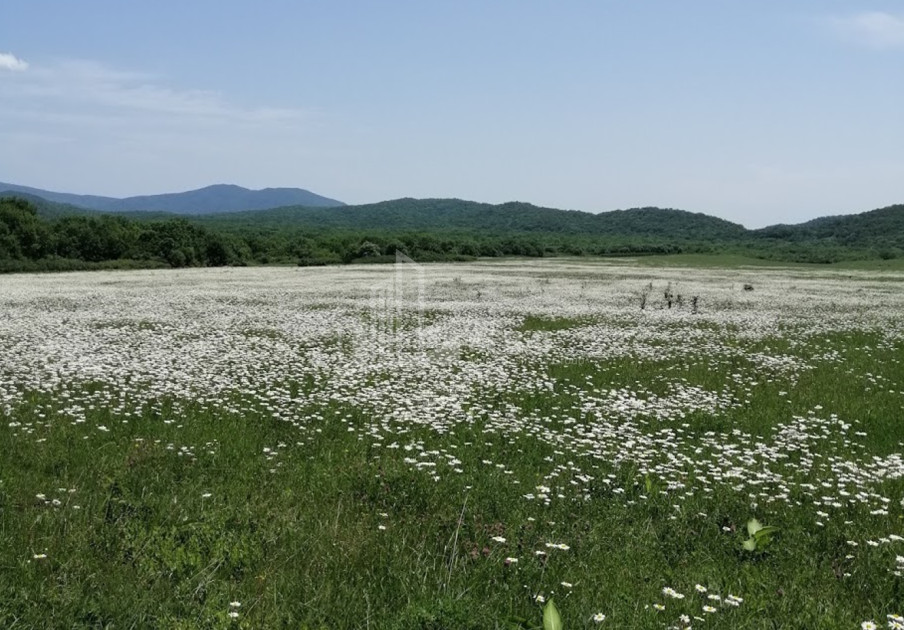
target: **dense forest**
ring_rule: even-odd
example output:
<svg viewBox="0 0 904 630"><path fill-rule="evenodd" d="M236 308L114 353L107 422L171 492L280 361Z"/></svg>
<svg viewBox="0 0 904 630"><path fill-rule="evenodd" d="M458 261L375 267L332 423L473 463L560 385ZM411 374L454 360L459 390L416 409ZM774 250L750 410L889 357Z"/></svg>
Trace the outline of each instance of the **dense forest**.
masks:
<svg viewBox="0 0 904 630"><path fill-rule="evenodd" d="M184 218L162 218L157 215L124 216L104 214L56 214L51 218L42 217L33 201L19 198L0 199L0 270L23 270L85 269L114 266L209 266L284 263L315 265L360 262L381 262L393 260L396 250L422 261L466 260L478 257L569 255L618 255L680 252L683 248L653 239L610 240L593 244L590 239L572 239L553 234L505 234L493 235L456 231L445 232L333 229L312 229L284 226L255 227L190 221Z"/></svg>
<svg viewBox="0 0 904 630"><path fill-rule="evenodd" d="M827 263L843 260L904 257L904 206L894 206L857 215L824 218L798 225L780 225L754 231L714 217L676 210L646 208L595 214L557 210L518 203L493 205L447 199L427 200L405 199L377 204L331 208L292 207L217 215L180 217L161 213L109 214L22 195L0 198L0 271L87 269L109 267L165 267L282 264L308 265L392 261L397 250L419 261L468 260L480 257L525 256L630 256L675 253L732 253L784 261Z"/></svg>
<svg viewBox="0 0 904 630"><path fill-rule="evenodd" d="M38 215L36 206L26 199L9 198L0 200L0 270L44 270L87 269L105 266L210 266L236 264L242 260L242 241L225 234L219 234L179 219L148 222L139 222L114 215L64 215L54 219L46 219Z"/></svg>
<svg viewBox="0 0 904 630"><path fill-rule="evenodd" d="M253 212L222 214L198 218L212 225L250 227L305 228L359 230L363 229L444 231L459 230L498 234L519 233L573 234L604 236L634 236L673 239L696 239L702 235L707 239L737 239L747 233L743 226L700 213L658 208L640 208L595 214L587 212L545 208L522 202L511 202L495 205L455 199L417 199L405 198L372 204L334 208L316 208L293 206Z"/></svg>

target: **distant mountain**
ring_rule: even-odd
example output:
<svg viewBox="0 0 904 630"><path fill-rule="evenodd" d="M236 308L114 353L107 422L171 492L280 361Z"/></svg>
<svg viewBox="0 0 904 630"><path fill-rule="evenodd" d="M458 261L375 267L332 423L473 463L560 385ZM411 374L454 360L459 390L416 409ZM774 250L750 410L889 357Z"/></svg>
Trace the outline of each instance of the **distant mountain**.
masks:
<svg viewBox="0 0 904 630"><path fill-rule="evenodd" d="M25 198L37 198L60 204L66 204L94 210L106 210L111 203L119 200L108 197L95 196L53 192L9 183L0 182L0 195L5 196L12 194Z"/></svg>
<svg viewBox="0 0 904 630"><path fill-rule="evenodd" d="M636 208L596 214L539 207L528 203L512 202L495 205L457 199L400 199L358 206L316 207L293 205L267 209L199 214L204 207L231 207L224 200L257 193L236 187L212 187L188 193L117 200L113 211L88 210L80 206L49 200L21 190L7 193L0 183L0 271L84 269L108 261L127 261L126 266L167 264L173 266L271 263L330 264L359 261L373 262L390 261L399 248L418 261L464 260L476 257L572 255L627 256L684 253L727 253L786 262L831 263L846 260L904 260L904 204L852 215L823 217L797 225L775 225L755 231L706 214L659 208ZM196 213L180 214L160 209L191 207ZM131 212L129 202L147 210ZM4 200L7 195L26 199ZM59 195L58 201L76 197Z"/></svg>
<svg viewBox="0 0 904 630"><path fill-rule="evenodd" d="M437 230L477 231L499 234L514 232L589 235L624 235L678 239L739 239L747 233L743 226L704 214L671 209L643 208L605 212L597 214L540 207L528 203L512 202L495 205L455 199L417 199L405 198L372 204L335 208L328 211L321 208L289 207L259 211L207 216L204 221L239 227L305 227L310 228L430 231Z"/></svg>
<svg viewBox="0 0 904 630"><path fill-rule="evenodd" d="M251 190L235 185L215 185L187 192L122 198L82 195L55 192L0 182L0 194L6 192L21 193L53 202L73 205L104 212L166 212L176 214L201 214L224 213L256 210L291 205L321 207L333 207L344 206L342 202L324 197L303 189L293 188L268 188L260 190Z"/></svg>
<svg viewBox="0 0 904 630"><path fill-rule="evenodd" d="M713 216L681 210L650 207L595 213L541 207L523 202L492 204L456 199L401 199L351 206L296 188L273 188L255 191L232 185L217 185L181 193L133 197L121 199L58 193L0 182L0 197L14 195L26 197L36 204L39 214L47 218L94 212L125 214L139 221L165 219L174 215L191 215L191 221L237 233L244 230L297 231L460 232L500 236L542 234L564 239L571 237L601 237L652 242L746 243L752 246L782 249L790 257L799 245L861 249L896 255L904 249L904 204L856 214L824 217L794 225L775 225L755 230Z"/></svg>

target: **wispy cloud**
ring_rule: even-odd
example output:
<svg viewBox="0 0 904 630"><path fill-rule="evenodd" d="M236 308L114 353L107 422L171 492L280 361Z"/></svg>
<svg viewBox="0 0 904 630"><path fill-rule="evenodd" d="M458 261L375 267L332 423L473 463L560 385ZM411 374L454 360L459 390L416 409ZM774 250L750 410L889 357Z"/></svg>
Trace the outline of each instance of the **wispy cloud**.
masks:
<svg viewBox="0 0 904 630"><path fill-rule="evenodd" d="M829 19L829 25L835 33L846 40L873 48L882 49L904 47L904 14L895 14L877 11L861 13L844 17L834 17Z"/></svg>
<svg viewBox="0 0 904 630"><path fill-rule="evenodd" d="M23 71L28 68L29 64L23 60L18 58L10 53L0 53L0 70L19 71Z"/></svg>
<svg viewBox="0 0 904 630"><path fill-rule="evenodd" d="M265 107L244 107L230 102L218 92L198 89L179 89L168 86L160 77L143 73L124 71L86 60L66 60L44 66L35 66L29 73L20 75L14 83L8 83L5 90L0 87L0 105L27 98L33 105L38 100L42 106L37 111L72 112L78 109L89 110L91 115L104 114L125 115L154 114L171 122L196 122L200 118L207 122L256 123L263 121L301 121L307 114L301 109ZM21 110L22 115L34 113L36 107L28 107ZM0 68L4 67L4 56L0 55Z"/></svg>
<svg viewBox="0 0 904 630"><path fill-rule="evenodd" d="M214 181L233 181L262 186L278 182L310 186L312 180L296 181L300 173L317 167L317 153L311 148L328 134L325 117L320 112L281 103L249 102L247 95L233 95L211 90L185 88L164 77L84 60L59 60L51 62L33 62L26 72L3 72L0 76L0 170L9 181L42 182L52 173L61 187L87 191L85 181L102 182L94 191L106 194L134 194L141 191L195 187Z"/></svg>

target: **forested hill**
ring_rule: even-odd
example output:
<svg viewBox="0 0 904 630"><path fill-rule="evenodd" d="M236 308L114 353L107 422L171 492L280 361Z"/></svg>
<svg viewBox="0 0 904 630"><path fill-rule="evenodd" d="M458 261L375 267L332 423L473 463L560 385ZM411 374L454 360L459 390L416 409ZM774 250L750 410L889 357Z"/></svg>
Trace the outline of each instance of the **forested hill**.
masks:
<svg viewBox="0 0 904 630"><path fill-rule="evenodd" d="M658 208L641 208L606 212L598 214L539 207L528 203L512 202L497 205L452 199L419 199L406 198L372 204L331 208L286 207L263 211L213 215L204 219L204 223L251 227L304 227L312 229L438 231L477 231L497 234L530 233L648 237L686 240L739 239L747 233L743 226L700 213Z"/></svg>
<svg viewBox="0 0 904 630"><path fill-rule="evenodd" d="M629 256L682 253L729 253L774 260L819 263L853 260L904 258L904 204L857 215L825 218L799 225L775 226L755 231L714 217L677 210L643 208L594 214L537 207L523 202L494 205L450 199L404 199L368 205L331 208L286 207L264 211L183 217L162 213L104 213L34 198L4 198L0 192L0 271L83 269L104 266L190 266L262 264L325 264L391 261L398 250L421 262L507 256Z"/></svg>
<svg viewBox="0 0 904 630"><path fill-rule="evenodd" d="M184 192L119 198L55 192L0 182L0 190L31 197L37 197L53 202L73 205L92 210L108 212L166 212L176 214L191 214L195 215L265 209L288 205L300 205L316 207L338 207L344 203L298 188L267 188L259 190L251 190L235 185L220 184Z"/></svg>
<svg viewBox="0 0 904 630"><path fill-rule="evenodd" d="M904 246L904 205L897 205L858 214L825 217L795 225L776 225L749 231L744 226L701 213L651 207L595 213L541 207L523 202L492 204L456 199L418 199L408 198L351 206L299 189L266 189L255 191L232 185L217 185L183 193L155 195L120 199L56 193L0 182L0 198L13 195L30 200L41 217L54 219L70 215L101 212L123 215L139 221L164 220L178 215L215 230L222 229L231 233L318 232L389 232L465 233L501 236L534 234L574 240L601 236L621 246L632 239L650 243L670 244L691 242L723 245L744 242L789 259L810 259L810 253L799 253L800 246L868 250L884 257L895 256Z"/></svg>
<svg viewBox="0 0 904 630"><path fill-rule="evenodd" d="M898 247L904 244L904 203L857 214L821 217L798 225L774 225L754 232L760 238L784 240L794 242L818 240L835 242L847 246L868 246L884 248Z"/></svg>

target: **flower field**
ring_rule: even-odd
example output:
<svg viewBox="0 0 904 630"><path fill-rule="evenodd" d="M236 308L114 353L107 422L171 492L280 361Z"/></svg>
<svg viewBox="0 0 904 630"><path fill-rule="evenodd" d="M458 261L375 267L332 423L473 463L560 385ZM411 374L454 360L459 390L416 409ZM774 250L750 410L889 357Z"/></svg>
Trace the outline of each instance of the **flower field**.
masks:
<svg viewBox="0 0 904 630"><path fill-rule="evenodd" d="M413 263L339 268L241 268L3 276L0 288L0 628L310 628L469 629L542 627L543 605L553 599L566 628L904 628L904 353L904 273L798 268L662 269L623 262L541 261L419 266Z"/></svg>

